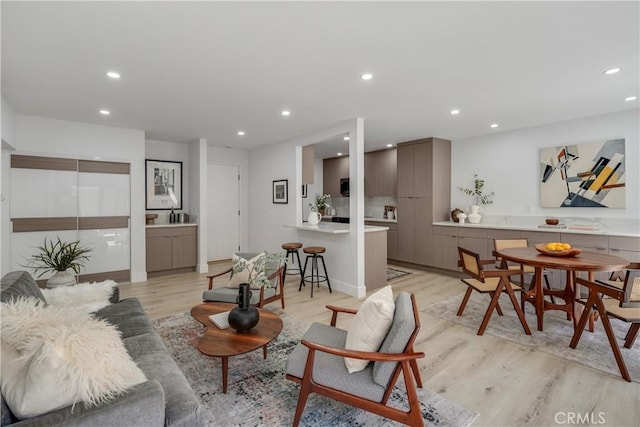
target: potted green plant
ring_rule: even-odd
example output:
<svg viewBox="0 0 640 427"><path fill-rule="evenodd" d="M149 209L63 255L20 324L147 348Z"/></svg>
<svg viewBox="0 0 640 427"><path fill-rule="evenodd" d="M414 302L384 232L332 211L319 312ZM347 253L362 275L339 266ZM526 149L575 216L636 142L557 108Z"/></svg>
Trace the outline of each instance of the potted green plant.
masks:
<svg viewBox="0 0 640 427"><path fill-rule="evenodd" d="M479 178L477 173L474 173L474 184L473 188L458 186L457 188L464 193L473 197L475 204L471 206L471 210L467 218L470 223L479 223L481 219L481 215L479 213L480 205L488 205L493 203L494 192L485 193L484 187L485 181Z"/></svg>
<svg viewBox="0 0 640 427"><path fill-rule="evenodd" d="M79 274L81 270L89 259L88 253L93 249L81 246L79 241L63 242L58 235L56 240L49 240L45 237L43 245L37 248L38 252L27 259L27 263L22 266L32 269L38 278L49 272L55 273L48 279L47 286L49 287L66 286L76 284L76 276L67 270L72 270L75 274Z"/></svg>

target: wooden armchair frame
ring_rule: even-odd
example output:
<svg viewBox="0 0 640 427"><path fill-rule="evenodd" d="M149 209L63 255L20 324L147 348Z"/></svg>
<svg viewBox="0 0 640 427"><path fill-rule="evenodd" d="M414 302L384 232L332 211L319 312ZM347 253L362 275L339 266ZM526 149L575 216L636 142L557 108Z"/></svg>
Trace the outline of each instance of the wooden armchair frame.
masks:
<svg viewBox="0 0 640 427"><path fill-rule="evenodd" d="M416 359L425 357L424 352L415 352L413 346L420 328L419 314L413 293L411 297L415 322L415 327L409 339L404 352L398 354L374 352L367 352L336 348L318 344L305 340L300 342L308 348L308 353L304 370L303 379L287 373L286 378L301 384L299 397L293 422L294 427L298 427L309 393L317 393L390 419L412 426L424 426L420 405L415 384L422 389L422 382ZM399 362L396 367L388 383L381 401L377 402L357 396L317 383L313 379L313 368L316 351L323 352L347 358L353 358L378 362ZM409 410L405 411L386 405L398 378L402 371L407 394ZM357 310L326 305L326 307L333 312L331 326L335 327L338 313L355 314Z"/></svg>
<svg viewBox="0 0 640 427"><path fill-rule="evenodd" d="M609 342L618 366L622 376L626 381L631 382L631 378L623 358L609 319L608 314L625 321L630 321L615 314L608 311L603 301L602 296L607 296L619 301L621 306L625 301L625 289L600 283L594 282L580 278L576 278L576 283L585 286L589 289L589 294L585 304L585 309L582 314L575 329L574 334L570 343L570 347L575 349L583 332L592 309L596 309L599 314ZM630 320L631 326L626 335L624 347L628 348L632 347L640 329L640 324L637 317L634 322ZM625 287L634 285L627 282ZM627 280L629 274L627 271Z"/></svg>
<svg viewBox="0 0 640 427"><path fill-rule="evenodd" d="M275 295L265 299L264 292L265 286L260 287L260 296L256 307L261 308L266 304L279 300L283 309L285 308L284 291L284 266L281 266L266 278L271 281L277 279L275 287L276 291ZM232 272L232 268L229 268L222 272L207 276L208 280L208 290L212 290L213 286L214 278L223 276Z"/></svg>

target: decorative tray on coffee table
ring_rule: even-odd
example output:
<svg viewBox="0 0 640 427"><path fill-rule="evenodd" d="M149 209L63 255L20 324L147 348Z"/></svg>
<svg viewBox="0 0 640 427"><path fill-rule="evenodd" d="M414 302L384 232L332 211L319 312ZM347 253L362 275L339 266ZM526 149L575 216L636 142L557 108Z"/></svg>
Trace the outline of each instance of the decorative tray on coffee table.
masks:
<svg viewBox="0 0 640 427"><path fill-rule="evenodd" d="M565 250L555 250L551 251L546 249L546 243L541 243L536 245L535 244L535 249L539 252L545 255L559 257L573 257L578 255L583 251L577 248L573 248Z"/></svg>

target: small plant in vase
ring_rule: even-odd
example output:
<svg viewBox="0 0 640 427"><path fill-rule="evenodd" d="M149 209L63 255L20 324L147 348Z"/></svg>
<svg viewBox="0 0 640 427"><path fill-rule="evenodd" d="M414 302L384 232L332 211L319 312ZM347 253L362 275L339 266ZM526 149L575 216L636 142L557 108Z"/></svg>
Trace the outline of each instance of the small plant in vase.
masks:
<svg viewBox="0 0 640 427"><path fill-rule="evenodd" d="M314 212L319 212L323 217L329 208L329 201L331 196L328 194L324 194L320 195L315 195L315 203L309 203L310 209Z"/></svg>
<svg viewBox="0 0 640 427"><path fill-rule="evenodd" d="M56 241L45 238L42 246L38 247L38 252L27 259L27 263L22 266L32 269L38 278L49 272L55 273L49 279L47 283L48 287L66 286L76 284L76 277L67 270L71 270L78 275L81 270L89 259L88 255L92 249L80 246L80 241L66 242L61 241L60 237L57 237Z"/></svg>
<svg viewBox="0 0 640 427"><path fill-rule="evenodd" d="M471 210L467 218L469 222L476 224L480 222L481 216L479 213L480 205L488 205L493 203L493 198L495 194L493 191L489 193L485 193L484 187L485 181L479 178L476 172L474 175L474 184L473 188L469 188L460 186L456 187L464 193L473 197L475 204L471 206Z"/></svg>

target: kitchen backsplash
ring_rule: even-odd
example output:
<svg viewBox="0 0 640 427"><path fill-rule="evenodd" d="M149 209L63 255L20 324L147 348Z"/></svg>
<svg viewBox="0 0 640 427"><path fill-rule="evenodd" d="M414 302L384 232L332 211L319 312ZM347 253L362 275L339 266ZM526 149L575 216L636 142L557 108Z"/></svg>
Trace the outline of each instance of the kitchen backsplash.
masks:
<svg viewBox="0 0 640 427"><path fill-rule="evenodd" d="M369 198L365 198L365 217L369 217L379 219L384 219L384 214L385 206L397 206L397 199L394 197L371 197ZM396 212L397 215L397 209Z"/></svg>

